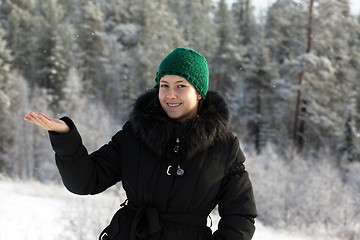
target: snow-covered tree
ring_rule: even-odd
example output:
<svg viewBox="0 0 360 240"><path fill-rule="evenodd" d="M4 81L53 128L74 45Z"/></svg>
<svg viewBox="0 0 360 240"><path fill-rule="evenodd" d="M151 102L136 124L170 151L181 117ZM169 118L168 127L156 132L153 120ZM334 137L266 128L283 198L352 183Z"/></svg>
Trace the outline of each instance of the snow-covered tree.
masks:
<svg viewBox="0 0 360 240"><path fill-rule="evenodd" d="M231 95L233 98L234 90L239 82L240 82L237 75L238 69L240 69L242 64L242 56L238 49L236 45L234 33L235 28L234 27L232 17L229 11L227 4L225 0L221 0L219 3L218 10L215 16L215 20L217 27L217 36L219 40L219 44L216 53L209 64L211 79L210 83L210 87L218 91L227 96L229 101Z"/></svg>
<svg viewBox="0 0 360 240"><path fill-rule="evenodd" d="M107 47L112 50L108 52L108 61L107 76L109 80L108 85L108 98L103 100L112 116L116 119L118 124L122 123L127 119L129 107L133 104L133 100L136 96L138 87L135 87L135 82L137 79L130 78L132 67L137 65L136 59L131 54L131 49L136 48L134 44L137 44L137 39L139 26L134 24L121 24L114 29L113 33L108 35L107 40Z"/></svg>
<svg viewBox="0 0 360 240"><path fill-rule="evenodd" d="M265 39L265 35L263 27L255 21L251 1L239 1L234 2L231 12L235 22L235 32L235 46L231 51L231 57L232 61L240 57L242 63L229 62L223 61L228 70L217 69L224 74L234 74L235 86L228 86L236 89L234 96L231 100L236 121L234 124L235 131L239 131L246 140L253 142L258 154L268 141L275 141L284 136L279 136L281 123L276 124L274 112L278 111L279 102L279 97L273 82L277 79L277 70L276 66L270 62L268 55L268 45ZM229 70L229 68L233 68L237 68Z"/></svg>
<svg viewBox="0 0 360 240"><path fill-rule="evenodd" d="M37 126L31 125L27 122L22 120L25 112L35 111L38 112L42 111L52 116L52 112L47 107L47 102L49 99L45 89L42 90L35 86L30 99L30 89L24 78L18 72L12 72L10 76L11 84L11 89L9 93L11 97L11 110L13 119L18 119L18 121L14 121L10 124L14 137L14 143L9 149L8 156L9 156L6 168L9 175L15 178L30 179L36 179L41 181L54 180L58 179L57 172L53 158L53 152L49 143L47 131L41 129Z"/></svg>
<svg viewBox="0 0 360 240"><path fill-rule="evenodd" d="M287 146L291 148L292 144L288 144L289 137L294 138L291 133L296 131L296 138L298 135L298 125L299 115L297 110L300 105L301 97L301 88L298 84L303 81L299 79L303 76L303 71L293 71L297 68L291 65L294 58L307 52L307 38L308 34L307 27L309 16L308 3L283 0L277 0L269 9L267 14L265 26L266 36L266 43L269 48L269 59L271 63L277 65L279 77L275 85L280 100L277 104L283 109L280 114L276 114L278 119L281 115L282 122L281 126L287 129L281 131L284 135L282 136L283 140L277 139L286 144L281 144L282 147Z"/></svg>
<svg viewBox="0 0 360 240"><path fill-rule="evenodd" d="M79 45L81 49L81 53L80 57L82 61L81 66L82 80L84 83L84 91L93 95L101 99L106 95L105 88L107 79L105 70L107 61L105 54L106 45L105 44L105 31L104 16L100 6L96 5L91 1L87 1L82 5L81 22L78 27L80 32Z"/></svg>
<svg viewBox="0 0 360 240"><path fill-rule="evenodd" d="M118 129L113 129L112 127L113 123L109 112L101 100L102 99L93 99L92 96L83 92L83 83L76 68L70 69L66 84L64 88L64 93L65 97L61 103L62 109L66 110L58 115L66 115L72 118L76 124L80 132L84 134L82 136L84 144L90 152L96 150L101 146L109 141L111 137Z"/></svg>
<svg viewBox="0 0 360 240"><path fill-rule="evenodd" d="M354 90L359 86L357 65L359 60L359 39L353 38L354 34L359 33L359 26L354 19L349 13L349 1L345 0L321 0L317 8L314 23L314 52L320 59L324 59L326 63L330 68L326 71L320 71L325 68L315 66L314 76L306 81L304 88L309 97L310 104L309 111L311 115L310 124L316 128L328 144L335 144L336 139L342 135L342 129L345 122L345 116L349 116L347 112L352 116L356 117L356 104L350 104L351 99L356 98L356 92L354 95Z"/></svg>
<svg viewBox="0 0 360 240"><path fill-rule="evenodd" d="M299 119L307 127L299 132L305 144L312 147L322 147L329 144L333 146L341 134L345 115L350 97L353 97L353 89L358 85L356 68L358 60L358 38L354 37L358 31L358 24L354 24L354 20L349 14L349 2L340 0L336 1L328 0L318 1L314 6L313 22L309 23L309 3L301 2L297 3L279 0L269 8L267 22L267 38L270 48L270 60L278 65L280 78L283 86L289 86L283 91L287 96L287 107L283 109L288 109L295 114L296 110L295 106L300 105L299 109L304 112ZM301 98L297 101L303 105L295 104L296 92L301 92ZM353 116L356 116L355 106L351 111ZM295 127L289 127L289 132L293 132ZM295 121L288 116L288 121ZM309 29L310 23L312 27L309 35Z"/></svg>
<svg viewBox="0 0 360 240"><path fill-rule="evenodd" d="M24 140L22 140L26 147L26 154L28 155L20 160L24 161L21 170L21 178L32 178L44 181L49 180L54 180L58 179L58 176L54 161L54 153L51 147L47 131L33 124L29 126L28 122L26 126L25 131L27 135ZM47 89L36 86L31 90L31 96L29 93L29 109L25 112L33 111L37 113L43 112L52 117L59 118L61 115L57 112L50 109L48 103L52 101L53 96L49 94Z"/></svg>
<svg viewBox="0 0 360 240"><path fill-rule="evenodd" d="M279 147L280 150L284 144L280 138L287 139L283 134L283 124L286 122L280 117L283 112L279 109L283 109L281 103L282 99L278 90L277 80L278 80L277 66L269 61L268 50L265 40L264 30L258 25L258 32L251 37L259 43L256 49L252 43L248 44L249 47L245 56L247 56L251 53L252 57L245 57L243 75L244 75L243 86L244 95L240 110L245 117L248 130L246 138L251 140L254 144L257 153L261 153L262 149L270 142L276 143Z"/></svg>
<svg viewBox="0 0 360 240"><path fill-rule="evenodd" d="M353 220L359 217L358 203L359 193L357 187L353 189L348 185L344 183L335 159L337 157L330 151L320 151L317 156L304 158L298 155L289 154L288 157L280 157L271 146L267 146L259 156L248 151L248 158L252 160L247 163L247 168L251 174L258 211L262 213L257 219L264 224L278 228L286 228L291 225L310 234L317 229L322 229L326 232L340 236L341 239L351 239L351 236L358 236L358 221ZM356 179L356 172L359 168L354 165L354 169L352 178Z"/></svg>
<svg viewBox="0 0 360 240"><path fill-rule="evenodd" d="M4 162L7 157L7 153L9 146L11 146L13 142L13 134L12 129L8 126L12 123L11 110L11 100L9 94L10 87L9 83L10 63L12 59L11 53L6 47L7 44L4 38L5 32L0 25L0 113L1 111L0 120L0 171L2 171L5 163Z"/></svg>
<svg viewBox="0 0 360 240"><path fill-rule="evenodd" d="M247 45L251 43L254 43L254 37L256 34L257 28L255 18L253 13L254 11L251 0L237 0L232 6L232 13L234 16L236 26L239 33L238 38L239 43L242 45Z"/></svg>
<svg viewBox="0 0 360 240"><path fill-rule="evenodd" d="M110 31L118 26L118 24L127 24L133 22L134 22L133 10L135 5L133 0L114 0L112 1L106 1L101 3L103 6L105 19L106 21L106 27L107 31L111 30Z"/></svg>
<svg viewBox="0 0 360 240"><path fill-rule="evenodd" d="M344 160L352 162L353 161L359 161L360 159L360 136L358 136L357 130L355 124L355 122L352 115L351 115L350 111L347 111L345 117L345 122L343 126L343 135L339 140L337 144L337 150L340 154L340 155L339 159L343 161Z"/></svg>
<svg viewBox="0 0 360 240"><path fill-rule="evenodd" d="M151 1L142 0L141 3L140 16L141 16L139 41L138 47L130 50L130 56L135 59L135 61L130 70L130 80L128 89L133 92L132 96L135 96L142 92L147 88L153 87L155 84L154 80L157 69L160 62L168 53L176 47L185 45L186 43L183 38L181 28L179 26L177 21L171 14L166 3L161 0Z"/></svg>
<svg viewBox="0 0 360 240"><path fill-rule="evenodd" d="M217 40L218 39L214 38L215 34L215 27L213 23L213 18L211 17L212 11L212 1L208 0L185 0L187 1L182 1L179 4L171 3L170 4L176 12L177 14L175 15L179 23L183 30L182 34L187 42L189 47L195 49L203 54L207 58L211 58L216 50L217 44ZM184 17L184 13L186 13L186 17Z"/></svg>
<svg viewBox="0 0 360 240"><path fill-rule="evenodd" d="M228 8L226 1L220 1L215 15L215 19L218 42L219 44L213 58L209 61L210 83L210 89L218 91L224 96L233 109L237 119L238 99L242 98L241 93L238 89L243 83L243 78L241 75L241 69L243 69L243 56L247 49L243 46L238 46L236 42L236 30L231 13Z"/></svg>
<svg viewBox="0 0 360 240"><path fill-rule="evenodd" d="M80 18L81 5L86 3L88 1L78 0L62 0L58 2L61 6L64 11L64 17L72 24L74 24L79 23L80 19L79 16Z"/></svg>
<svg viewBox="0 0 360 240"><path fill-rule="evenodd" d="M265 25L266 36L270 49L270 60L275 61L281 64L288 59L292 59L299 54L306 52L306 26L308 14L307 4L302 4L298 2L285 0L278 0L269 8Z"/></svg>
<svg viewBox="0 0 360 240"><path fill-rule="evenodd" d="M20 120L23 118L24 112L29 111L28 104L28 93L29 89L25 80L21 75L14 71L9 74L9 85L8 94L10 101L10 107L11 115L12 119L20 119L17 121L11 121L6 127L11 130L11 134L15 143L8 146L7 156L5 166L5 172L9 175L15 177L26 177L22 175L27 161L32 161L32 159L27 153L29 143L27 140L31 135L30 131L26 127L26 122Z"/></svg>
<svg viewBox="0 0 360 240"><path fill-rule="evenodd" d="M69 69L73 62L73 55L75 47L74 42L74 32L72 26L64 18L64 12L57 0L39 0L38 4L39 22L36 31L36 42L37 46L36 50L37 64L37 73L36 80L40 87L45 87L53 97L50 105L53 109L57 109L59 106L59 102L63 97L63 88L65 84Z"/></svg>
<svg viewBox="0 0 360 240"><path fill-rule="evenodd" d="M7 2L9 10L7 17L7 39L9 47L12 51L14 58L12 63L12 67L18 69L26 78L31 79L34 75L34 54L33 50L34 46L34 40L33 33L35 22L35 17L31 14L34 10L35 6L35 0L8 0Z"/></svg>

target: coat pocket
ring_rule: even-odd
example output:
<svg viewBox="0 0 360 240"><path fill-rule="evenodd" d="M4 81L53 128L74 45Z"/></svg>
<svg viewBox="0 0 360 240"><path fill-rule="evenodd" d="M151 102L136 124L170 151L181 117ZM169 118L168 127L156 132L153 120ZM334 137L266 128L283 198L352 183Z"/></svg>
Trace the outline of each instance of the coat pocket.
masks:
<svg viewBox="0 0 360 240"><path fill-rule="evenodd" d="M114 215L110 222L110 224L103 230L99 236L99 240L126 240L130 239L130 232L132 224L135 214L135 212L129 208L125 206L117 211Z"/></svg>

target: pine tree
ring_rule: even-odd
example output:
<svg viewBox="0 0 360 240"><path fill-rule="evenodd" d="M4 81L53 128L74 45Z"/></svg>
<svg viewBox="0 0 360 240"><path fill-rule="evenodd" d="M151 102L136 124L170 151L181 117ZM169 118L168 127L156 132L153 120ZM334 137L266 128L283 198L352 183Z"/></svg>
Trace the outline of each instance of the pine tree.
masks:
<svg viewBox="0 0 360 240"><path fill-rule="evenodd" d="M347 111L345 117L345 122L343 126L343 137L339 139L338 143L337 144L337 150L340 154L339 160L345 160L348 162L356 161L360 161L360 138L358 137L356 132L357 132L354 119L350 111Z"/></svg>
<svg viewBox="0 0 360 240"><path fill-rule="evenodd" d="M239 83L240 82L237 75L238 70L242 67L242 57L237 48L235 43L234 29L232 16L229 11L227 4L225 0L221 0L219 3L218 10L215 16L215 21L217 29L217 37L219 40L219 44L216 53L209 63L210 73L210 88L211 88L220 92L226 97L229 102L233 102L235 91L234 91Z"/></svg>
<svg viewBox="0 0 360 240"><path fill-rule="evenodd" d="M5 0L0 2L0 23L4 28L5 26L5 31L6 33L6 29L8 17L11 11L11 8L9 4L9 1Z"/></svg>
<svg viewBox="0 0 360 240"><path fill-rule="evenodd" d="M94 151L103 145L111 136L112 126L113 124L109 112L101 99L94 99L83 92L83 82L77 70L71 67L64 90L65 96L64 101L62 101L63 109L66 109L65 114L73 119L78 123L79 131L84 133L83 140L89 151ZM91 119L88 118L92 115Z"/></svg>
<svg viewBox="0 0 360 240"><path fill-rule="evenodd" d="M37 41L36 42L37 46L36 51L37 49L37 77L38 85L48 90L53 97L50 105L54 109L58 109L60 100L63 99L63 90L70 66L73 64L73 55L75 47L74 42L75 38L73 28L64 18L64 12L62 8L58 3L57 0L40 0L38 4L39 23L36 30Z"/></svg>
<svg viewBox="0 0 360 240"><path fill-rule="evenodd" d="M256 32L256 24L253 12L254 12L253 6L252 5L251 0L238 0L233 4L232 9L232 13L234 16L235 22L237 26L239 34L239 38L238 40L241 45L247 45L254 42L253 36L255 36Z"/></svg>
<svg viewBox="0 0 360 240"><path fill-rule="evenodd" d="M299 132L305 144L315 147L321 147L327 145L333 145L341 132L341 127L343 123L348 97L352 94L348 91L355 86L356 75L350 62L354 62L353 54L349 50L349 46L354 45L349 38L350 33L349 29L354 27L348 14L348 1L335 1L327 0L319 1L314 12L312 35L306 33L306 27L309 4L290 4L286 1L278 0L269 10L267 25L272 27L267 29L267 38L270 48L270 60L279 64L280 80L287 85L288 106L295 106L296 92L301 90L302 96L302 109L304 113L300 118L306 126L307 131L302 130ZM308 36L313 36L310 49L305 43L309 43ZM302 79L302 84L298 86L298 79ZM294 113L294 108L285 107Z"/></svg>
<svg viewBox="0 0 360 240"><path fill-rule="evenodd" d="M355 56L354 55L353 65L355 69L360 69L360 50L358 46L360 45L359 43L360 39L360 14L357 19L357 21L354 21L356 27L351 38L355 40L355 42L358 42L358 44L353 44L352 47L351 51ZM360 132L360 90L359 92L360 86L360 82L358 81L357 81L355 86L356 94L355 115L354 119L356 128L358 133ZM359 79L360 79L360 73L358 70L356 77L354 78ZM358 138L360 135L357 134Z"/></svg>
<svg viewBox="0 0 360 240"><path fill-rule="evenodd" d="M277 85L278 75L276 66L269 61L268 53L268 49L265 43L265 38L264 29L259 26L257 34L251 37L258 42L258 46L255 50L255 47L249 48L252 53L254 60L245 62L244 66L244 80L243 84L244 96L244 102L242 105L242 112L246 117L248 132L249 132L247 138L253 141L257 154L260 154L268 142L276 143L280 150L283 145L283 141L278 139L283 139L283 128L284 120L279 116L279 112L282 107L280 93ZM252 44L247 45L252 46Z"/></svg>
<svg viewBox="0 0 360 240"><path fill-rule="evenodd" d="M86 2L82 2L82 0L62 0L57 3L60 4L64 12L64 18L65 18L72 24L78 24L80 21L80 17L81 5L85 3Z"/></svg>
<svg viewBox="0 0 360 240"><path fill-rule="evenodd" d="M52 160L53 151L49 147L48 137L46 131L34 125L30 125L25 121L20 121L23 117L24 113L32 110L37 111L43 111L51 115L51 111L47 109L47 95L45 91L42 91L41 94L37 94L39 88L35 87L33 89L32 96L29 100L30 89L25 79L16 71L12 71L9 76L9 81L10 81L8 94L9 94L11 101L10 107L12 119L18 119L19 121L13 121L7 126L11 129L14 144L9 145L7 154L8 158L6 164L6 173L11 177L24 179L53 180L58 174L55 169L55 164Z"/></svg>
<svg viewBox="0 0 360 240"><path fill-rule="evenodd" d="M80 26L78 26L80 30L79 45L81 49L81 53L82 67L81 65L82 80L84 83L84 91L101 99L104 98L106 82L106 65L107 61L105 53L106 48L105 43L105 33L104 16L100 7L91 1L86 1L82 6L82 12L81 14L82 18Z"/></svg>
<svg viewBox="0 0 360 240"><path fill-rule="evenodd" d="M247 132L242 136L254 144L256 151L259 154L266 144L271 141L276 142L279 138L279 134L282 130L278 126L282 124L276 124L273 112L277 111L275 106L279 106L276 90L273 83L277 78L276 66L269 61L267 45L265 42L265 36L264 29L255 21L251 1L242 1L238 0L233 4L232 13L234 17L236 25L236 47L234 50L237 56L241 56L242 62L240 66L235 70L236 74L237 88L241 91L237 91L236 99L232 99L237 105L235 112L237 115L238 123L242 128L246 128Z"/></svg>
<svg viewBox="0 0 360 240"><path fill-rule="evenodd" d="M184 38L188 43L188 47L193 48L200 52L208 59L212 57L216 49L217 45L217 39L213 37L215 34L215 30L212 18L210 17L211 11L211 0L185 0L179 7L182 7L176 11L179 13L186 13L186 17L181 14L178 15L177 19L180 25L184 30L183 34Z"/></svg>
<svg viewBox="0 0 360 240"><path fill-rule="evenodd" d="M135 71L137 64L136 59L132 54L138 43L138 29L140 29L139 25L128 23L130 24L119 24L113 32L109 34L106 41L108 48L112 50L109 51L108 58L109 64L107 70L107 77L109 80L107 98L104 98L104 102L114 118L119 120L119 124L127 119L128 115L127 109L131 106L138 93L139 88L136 84L136 82L132 88L132 83L139 80L139 76L134 75L135 78L131 77L131 71Z"/></svg>
<svg viewBox="0 0 360 240"><path fill-rule="evenodd" d="M278 0L269 8L265 25L266 33L266 38L269 44L270 50L270 60L273 62L283 63L287 60L292 59L298 55L304 53L306 50L306 25L308 13L306 4L302 4L288 1L289 0Z"/></svg>
<svg viewBox="0 0 360 240"><path fill-rule="evenodd" d="M10 64L12 57L10 51L6 48L7 42L4 40L5 32L0 25L0 113L1 111L0 120L0 171L4 171L3 170L5 164L5 160L7 157L7 151L9 146L11 146L13 140L13 136L12 129L10 128L12 120L11 111L11 101L9 93L10 89L9 82Z"/></svg>
<svg viewBox="0 0 360 240"><path fill-rule="evenodd" d="M300 71L298 79L299 77L298 83L299 87L297 93L297 97L295 107L295 117L293 131L293 143L297 146L298 150L302 151L304 144L305 120L307 117L307 109L308 101L302 95L301 86L303 82L305 71ZM312 51L313 37L312 33L313 31L313 18L314 0L309 1L309 7L308 20L306 30L307 28L307 34L306 53L308 54Z"/></svg>
<svg viewBox="0 0 360 240"><path fill-rule="evenodd" d="M350 15L350 5L348 0L323 0L319 2L319 13L316 25L319 30L316 41L317 46L316 54L326 56L332 64L334 77L327 87L332 96L330 104L323 105L320 109L329 120L331 124L330 129L332 129L332 137L338 139L341 143L350 139L354 142L352 150L356 152L358 147L358 138L357 136L360 130L357 124L359 113L356 102L359 94L357 90L360 84L358 80L360 75L358 70L360 58L360 52L359 48L360 40L360 26L354 17ZM331 107L332 114L326 113ZM327 18L327 21L323 21L323 18ZM355 153L354 159L357 158ZM337 149L341 149L340 145Z"/></svg>
<svg viewBox="0 0 360 240"><path fill-rule="evenodd" d="M107 60L106 69L106 86L104 90L104 96L103 100L113 117L118 120L119 124L126 120L128 116L127 110L132 104L137 95L144 90L147 86L142 85L138 82L145 82L144 73L140 69L142 58L139 54L139 47L144 39L142 32L144 20L142 13L141 0L117 1L103 2L106 14L105 16L107 33L104 40L106 44L106 56Z"/></svg>
<svg viewBox="0 0 360 240"><path fill-rule="evenodd" d="M47 135L47 131L33 124L29 126L29 123L25 123L26 125L24 131L26 136L24 140L17 139L23 144L27 143L25 147L26 158L19 159L22 163L22 169L18 169L21 178L26 179L32 178L43 181L48 180L54 180L58 175L55 168L53 158L53 151L49 142L49 139ZM56 118L60 118L59 108L56 108L53 112L49 107L48 103L52 100L53 96L49 95L48 89L37 87L39 86L34 86L31 90L31 94L29 102L29 109L37 113L44 112L48 115Z"/></svg>
<svg viewBox="0 0 360 240"><path fill-rule="evenodd" d="M141 10L140 15L142 20L140 23L140 34L138 47L131 50L130 56L135 57L135 63L131 66L129 79L137 79L134 81L130 81L128 89L132 89L133 95L134 96L144 91L144 89L153 87L155 84L154 80L157 69L160 62L168 53L176 47L185 45L186 43L183 38L181 29L178 25L177 21L171 14L165 1L161 0L151 1L142 0Z"/></svg>
<svg viewBox="0 0 360 240"><path fill-rule="evenodd" d="M356 65L359 54L359 50L353 46L359 45L359 40L353 39L352 34L359 31L358 24L355 24L355 20L349 14L349 0L321 0L318 6L318 14L316 17L314 29L316 36L314 40L315 55L327 58L330 63L332 68L330 72L331 76L317 77L317 81L309 82L305 87L309 95L312 96L311 101L315 107L309 109L312 115L311 121L318 130L324 139L329 139L327 144L335 144L336 139L342 135L342 127L345 122L346 111L352 116L356 116L356 106L348 103L354 96L353 92L359 84L357 80L358 72ZM323 94L317 94L320 90Z"/></svg>
<svg viewBox="0 0 360 240"><path fill-rule="evenodd" d="M107 32L110 31L115 28L120 24L129 23L133 21L132 11L133 7L133 1L129 0L114 0L112 1L107 1L100 3L103 5L104 13L106 24L106 28Z"/></svg>
<svg viewBox="0 0 360 240"><path fill-rule="evenodd" d="M35 3L34 0L8 0L7 3L9 11L8 15L7 24L7 39L9 47L12 51L14 57L12 67L19 70L25 77L29 79L34 77L34 39L33 35L34 31L35 19L32 13L35 7Z"/></svg>

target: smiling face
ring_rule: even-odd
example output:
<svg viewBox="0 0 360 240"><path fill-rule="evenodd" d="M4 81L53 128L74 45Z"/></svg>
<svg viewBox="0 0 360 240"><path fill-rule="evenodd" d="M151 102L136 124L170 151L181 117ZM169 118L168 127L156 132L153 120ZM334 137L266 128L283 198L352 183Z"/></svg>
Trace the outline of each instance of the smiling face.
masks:
<svg viewBox="0 0 360 240"><path fill-rule="evenodd" d="M159 89L159 93L158 97L162 107L169 117L173 120L182 123L189 119L195 117L197 113L198 103L201 98L201 96L196 90L193 85L188 82L185 78L175 75L164 75L160 80Z"/></svg>

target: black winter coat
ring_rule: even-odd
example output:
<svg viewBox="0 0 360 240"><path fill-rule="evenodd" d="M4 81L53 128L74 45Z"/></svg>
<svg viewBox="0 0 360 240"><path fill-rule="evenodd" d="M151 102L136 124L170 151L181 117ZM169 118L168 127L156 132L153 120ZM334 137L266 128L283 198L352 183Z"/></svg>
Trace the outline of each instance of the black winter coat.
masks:
<svg viewBox="0 0 360 240"><path fill-rule="evenodd" d="M78 194L98 194L121 180L128 199L127 204L116 213L110 224L101 234L100 238L121 240L136 239L187 240L197 239L204 240L215 239L232 240L236 239L245 240L251 239L255 230L254 221L256 210L251 182L243 164L245 158L239 146L239 140L229 130L230 113L225 102L217 93L209 91L201 106L198 115L193 119L181 124L170 121L158 102L156 90L150 90L138 98L130 115L129 121L124 125L122 130L115 134L110 142L91 154L88 153L73 122L67 117L62 118L69 126L71 130L65 134L49 133L56 158L56 162L64 184L72 192ZM221 219L217 230L213 233L206 225L207 217L217 204Z"/></svg>

